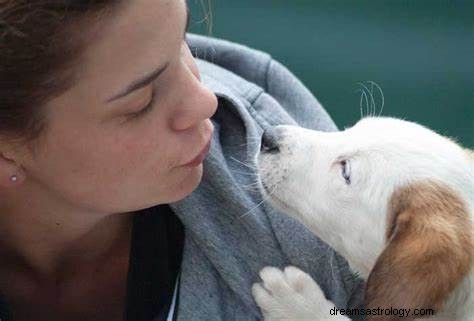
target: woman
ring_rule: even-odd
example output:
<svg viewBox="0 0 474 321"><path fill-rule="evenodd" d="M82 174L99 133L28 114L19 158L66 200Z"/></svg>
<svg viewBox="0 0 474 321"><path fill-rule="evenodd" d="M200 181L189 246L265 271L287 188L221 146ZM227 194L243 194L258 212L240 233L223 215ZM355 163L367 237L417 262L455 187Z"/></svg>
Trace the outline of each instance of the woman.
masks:
<svg viewBox="0 0 474 321"><path fill-rule="evenodd" d="M256 179L253 160L258 151L263 130L277 124L295 124L321 130L336 130L334 124L316 100L291 73L267 55L229 42L191 35L185 39L187 8L184 0L84 1L44 1L8 0L1 2L0 93L0 288L2 295L2 320L217 320L258 320L262 317L251 296L251 285L258 280L258 270L268 265L283 267L291 263L310 273L339 308L345 308L360 305L361 283L351 275L344 261L300 225L263 203L260 192L250 188Z"/></svg>

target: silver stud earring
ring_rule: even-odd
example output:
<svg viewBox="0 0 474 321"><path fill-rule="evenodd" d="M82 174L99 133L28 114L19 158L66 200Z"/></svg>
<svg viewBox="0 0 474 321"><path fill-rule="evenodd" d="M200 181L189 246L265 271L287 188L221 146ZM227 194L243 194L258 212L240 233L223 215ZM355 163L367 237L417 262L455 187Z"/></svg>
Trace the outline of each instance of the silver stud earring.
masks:
<svg viewBox="0 0 474 321"><path fill-rule="evenodd" d="M19 178L15 175L12 175L10 179L12 182L16 182L18 179Z"/></svg>

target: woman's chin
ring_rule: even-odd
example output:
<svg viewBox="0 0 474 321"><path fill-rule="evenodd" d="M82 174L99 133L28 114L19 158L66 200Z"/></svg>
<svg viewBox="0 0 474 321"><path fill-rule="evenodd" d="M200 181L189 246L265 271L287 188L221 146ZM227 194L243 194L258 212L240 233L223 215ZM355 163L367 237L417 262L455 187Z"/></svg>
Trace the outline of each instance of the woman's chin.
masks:
<svg viewBox="0 0 474 321"><path fill-rule="evenodd" d="M174 202L181 200L191 194L199 185L202 179L203 173L203 163L195 167L191 167L187 169L189 171L182 181L178 183L174 189L175 193L174 192L173 200L169 201L169 203Z"/></svg>

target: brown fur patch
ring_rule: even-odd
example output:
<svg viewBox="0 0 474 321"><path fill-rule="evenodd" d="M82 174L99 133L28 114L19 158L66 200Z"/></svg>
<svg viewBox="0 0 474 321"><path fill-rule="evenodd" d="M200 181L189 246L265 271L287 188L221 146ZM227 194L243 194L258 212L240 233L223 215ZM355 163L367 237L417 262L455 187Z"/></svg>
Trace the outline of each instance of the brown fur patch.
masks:
<svg viewBox="0 0 474 321"><path fill-rule="evenodd" d="M438 183L430 182L416 183L400 189L393 194L389 206L387 235L387 245L383 252L378 258L368 278L366 287L366 307L371 309L382 308L401 308L410 309L431 308L438 311L449 294L462 280L470 270L473 257L472 222L466 205L454 191L448 187ZM373 316L366 319L371 321L380 320L401 320L400 316ZM404 320L414 320L410 317Z"/></svg>

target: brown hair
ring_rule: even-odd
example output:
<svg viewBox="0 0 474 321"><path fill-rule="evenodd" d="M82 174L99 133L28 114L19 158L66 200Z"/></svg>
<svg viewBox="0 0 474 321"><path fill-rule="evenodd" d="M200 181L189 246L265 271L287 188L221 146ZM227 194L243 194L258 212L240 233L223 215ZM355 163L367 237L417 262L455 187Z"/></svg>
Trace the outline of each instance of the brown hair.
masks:
<svg viewBox="0 0 474 321"><path fill-rule="evenodd" d="M45 131L47 123L42 106L68 89L73 85L75 80L74 67L77 63L81 52L85 47L87 38L86 23L95 21L107 13L111 13L113 9L117 9L123 0L0 0L0 137L22 143L29 144L38 139Z"/></svg>

